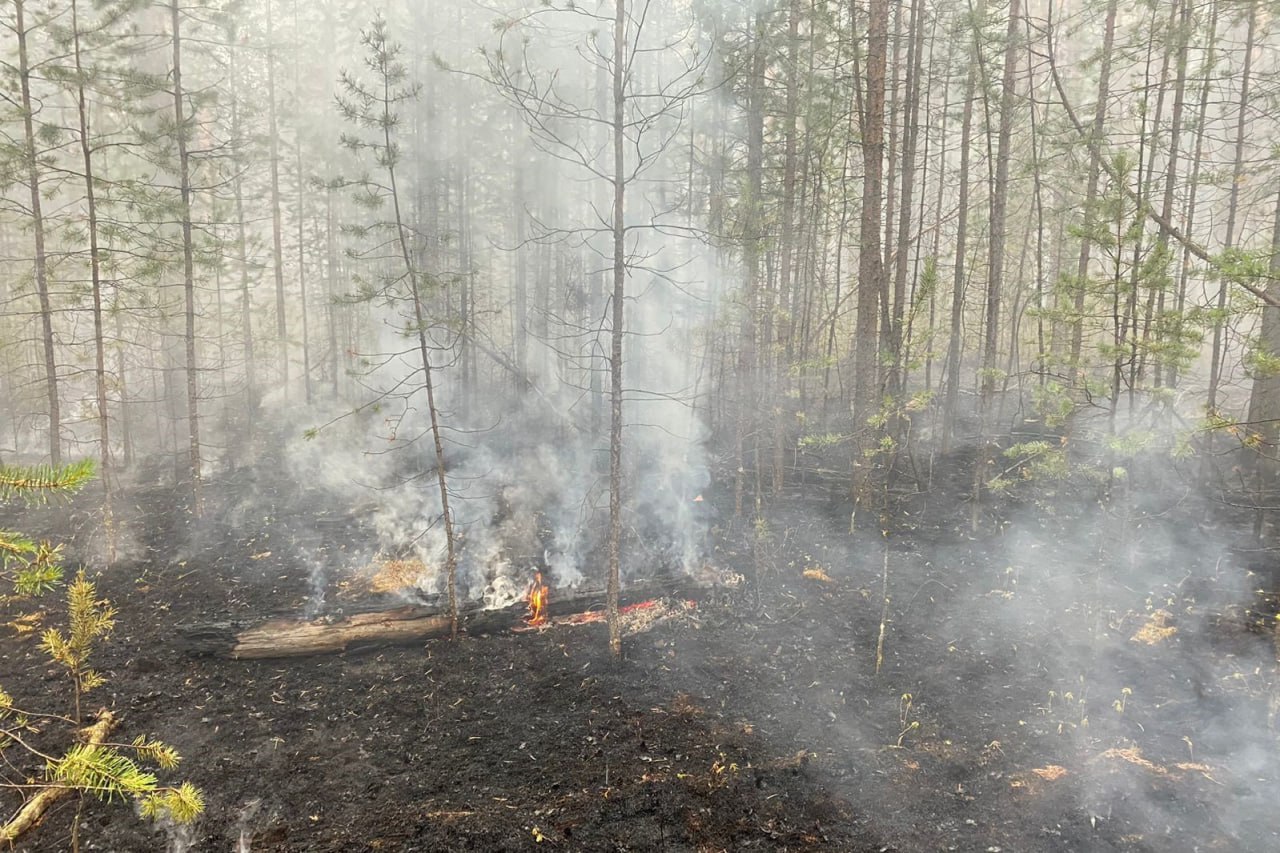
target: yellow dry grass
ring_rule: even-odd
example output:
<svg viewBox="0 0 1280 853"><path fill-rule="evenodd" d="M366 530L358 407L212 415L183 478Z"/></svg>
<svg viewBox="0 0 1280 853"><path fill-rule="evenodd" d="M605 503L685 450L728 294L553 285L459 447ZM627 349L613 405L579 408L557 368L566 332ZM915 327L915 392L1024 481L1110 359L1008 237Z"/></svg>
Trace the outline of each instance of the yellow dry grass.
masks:
<svg viewBox="0 0 1280 853"><path fill-rule="evenodd" d="M394 592L414 587L428 573L428 568L420 559L378 559L369 567L371 571L368 584L370 591L377 593Z"/></svg>
<svg viewBox="0 0 1280 853"><path fill-rule="evenodd" d="M1143 757L1139 748L1135 747L1111 748L1102 753L1099 757L1117 760L1121 760L1147 770L1157 775L1167 775L1169 771L1165 767L1158 765Z"/></svg>
<svg viewBox="0 0 1280 853"><path fill-rule="evenodd" d="M1048 781L1055 781L1068 775L1068 771L1063 767L1059 765L1048 765L1042 768L1034 768L1030 771L1037 776Z"/></svg>
<svg viewBox="0 0 1280 853"><path fill-rule="evenodd" d="M1173 616L1166 610L1155 610L1145 624L1130 638L1132 642L1137 642L1153 646L1168 639L1177 633L1177 628L1169 624Z"/></svg>
<svg viewBox="0 0 1280 853"><path fill-rule="evenodd" d="M3 626L10 629L18 636L27 636L35 633L40 626L45 616L44 611L38 611L20 615Z"/></svg>

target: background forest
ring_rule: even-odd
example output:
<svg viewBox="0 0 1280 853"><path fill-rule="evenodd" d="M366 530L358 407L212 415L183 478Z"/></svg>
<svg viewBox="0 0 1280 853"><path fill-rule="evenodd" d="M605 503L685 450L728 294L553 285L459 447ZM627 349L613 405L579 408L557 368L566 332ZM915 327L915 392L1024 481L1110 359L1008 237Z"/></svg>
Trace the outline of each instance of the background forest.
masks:
<svg viewBox="0 0 1280 853"><path fill-rule="evenodd" d="M1029 425L1117 469L1137 451L1199 456L1208 488L1269 488L1280 369L1280 294L1273 260L1280 219L1271 128L1277 59L1267 2L1032 3L652 4L626 8L616 57L613 9L547 4L531 8L313 3L14 3L6 8L0 355L0 449L8 462L97 456L107 499L132 477L179 479L199 511L201 484L293 441L303 430L360 420L339 456L365 467L368 449L413 444L429 431L420 375L424 357L434 363L444 457L512 482L521 463L540 469L566 513L578 512L606 446L610 364L620 355L632 462L653 491L697 492L710 445L736 455L735 512L779 492L802 450L844 448L859 494L889 455L975 446ZM989 459L974 474L976 506L1002 466ZM412 452L391 467L431 469L435 454ZM458 496L461 527L486 513ZM1255 451L1249 474L1233 463L1242 444ZM486 475L461 471L456 489Z"/></svg>

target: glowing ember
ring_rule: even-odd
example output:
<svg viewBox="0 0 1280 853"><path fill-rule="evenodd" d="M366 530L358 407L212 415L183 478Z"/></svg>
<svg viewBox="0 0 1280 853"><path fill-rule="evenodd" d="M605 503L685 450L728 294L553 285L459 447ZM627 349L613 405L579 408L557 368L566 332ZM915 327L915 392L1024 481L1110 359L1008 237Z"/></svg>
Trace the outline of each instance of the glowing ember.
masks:
<svg viewBox="0 0 1280 853"><path fill-rule="evenodd" d="M541 573L537 571L526 596L528 607L528 615L525 622L530 625L540 625L545 624L547 620L546 611L549 589L547 585L543 583Z"/></svg>

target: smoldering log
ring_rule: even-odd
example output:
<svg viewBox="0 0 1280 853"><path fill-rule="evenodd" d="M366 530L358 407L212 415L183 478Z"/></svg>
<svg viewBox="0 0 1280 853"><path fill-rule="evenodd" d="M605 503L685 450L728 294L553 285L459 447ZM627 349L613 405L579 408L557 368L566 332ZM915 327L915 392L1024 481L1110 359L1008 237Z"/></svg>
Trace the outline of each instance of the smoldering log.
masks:
<svg viewBox="0 0 1280 853"><path fill-rule="evenodd" d="M237 659L259 659L312 656L393 645L402 645L450 636L451 622L448 612L433 606L407 605L394 608L339 616L331 615L310 619L288 616L272 618L255 625L216 623L182 627L179 632L188 653ZM506 631L525 625L528 609L522 602L503 609L469 609L459 613L459 632L473 635ZM708 586L687 578L676 581L642 583L623 589L619 601L623 606L663 597L699 600L707 593ZM546 611L549 619L604 608L604 591L553 591Z"/></svg>

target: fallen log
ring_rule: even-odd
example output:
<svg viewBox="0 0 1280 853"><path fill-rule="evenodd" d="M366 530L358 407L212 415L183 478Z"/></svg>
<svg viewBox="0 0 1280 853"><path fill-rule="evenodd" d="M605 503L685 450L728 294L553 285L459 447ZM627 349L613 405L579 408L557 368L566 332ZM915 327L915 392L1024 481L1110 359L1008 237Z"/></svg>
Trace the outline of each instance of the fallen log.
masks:
<svg viewBox="0 0 1280 853"><path fill-rule="evenodd" d="M346 615L332 615L309 619L279 616L248 627L230 622L181 627L180 634L189 653L243 659L258 659L320 655L391 645L402 645L449 636L452 624L448 613L435 606L407 605L390 609ZM485 610L474 607L459 613L459 632L474 635L507 631L525 624L528 610L522 602L506 608ZM626 605L663 597L699 599L707 586L687 578L676 581L638 584L622 590L619 603ZM603 591L566 591L550 601L546 611L549 618L604 608Z"/></svg>
<svg viewBox="0 0 1280 853"><path fill-rule="evenodd" d="M55 803L76 789L70 786L50 784L26 802L8 822L0 826L0 843L7 845L11 844L19 837L39 824L50 807ZM81 730L80 735L84 743L94 746L102 744L116 724L116 718L109 710L103 709L98 714L97 721L92 725Z"/></svg>

